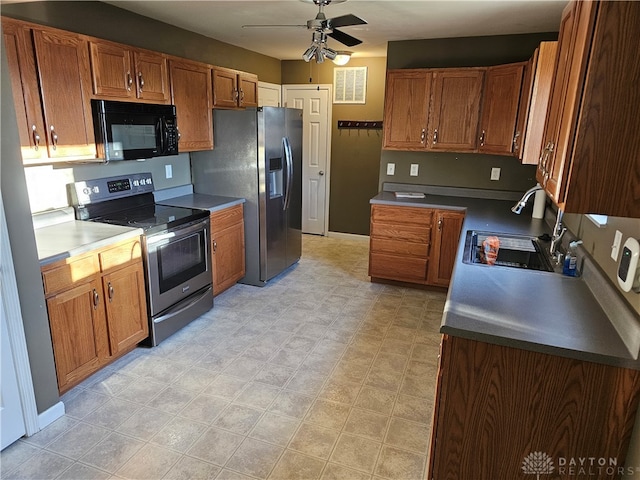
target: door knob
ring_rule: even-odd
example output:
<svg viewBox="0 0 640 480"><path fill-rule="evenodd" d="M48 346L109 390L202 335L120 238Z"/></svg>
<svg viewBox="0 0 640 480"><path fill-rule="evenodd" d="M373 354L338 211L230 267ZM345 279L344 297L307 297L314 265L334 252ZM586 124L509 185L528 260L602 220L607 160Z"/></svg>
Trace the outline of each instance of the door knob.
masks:
<svg viewBox="0 0 640 480"><path fill-rule="evenodd" d="M320 170L322 171L319 171L319 175L322 176L324 175L324 171Z"/></svg>

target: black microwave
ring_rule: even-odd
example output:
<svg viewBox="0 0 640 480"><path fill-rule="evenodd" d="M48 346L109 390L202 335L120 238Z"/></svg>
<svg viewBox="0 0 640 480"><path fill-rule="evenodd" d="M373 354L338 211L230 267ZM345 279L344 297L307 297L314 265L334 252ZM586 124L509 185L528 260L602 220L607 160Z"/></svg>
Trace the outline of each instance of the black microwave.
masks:
<svg viewBox="0 0 640 480"><path fill-rule="evenodd" d="M98 157L103 158L107 161L144 159L161 156L177 155L179 135L176 118L176 109L174 105L167 105L123 102L102 100L92 100L92 109Z"/></svg>

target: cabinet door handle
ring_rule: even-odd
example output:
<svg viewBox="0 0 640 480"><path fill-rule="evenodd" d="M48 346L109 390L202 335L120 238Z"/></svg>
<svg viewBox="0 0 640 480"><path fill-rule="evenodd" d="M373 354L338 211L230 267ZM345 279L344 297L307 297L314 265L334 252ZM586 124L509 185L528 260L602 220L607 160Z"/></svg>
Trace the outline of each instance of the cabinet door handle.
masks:
<svg viewBox="0 0 640 480"><path fill-rule="evenodd" d="M55 151L57 149L58 137L58 136L55 131L55 128L52 124L50 127L50 134L52 146Z"/></svg>
<svg viewBox="0 0 640 480"><path fill-rule="evenodd" d="M138 75L138 83L140 92L142 92L145 84L142 72L139 72Z"/></svg>
<svg viewBox="0 0 640 480"><path fill-rule="evenodd" d="M97 308L99 304L99 295L95 288L94 290L93 288L93 298L94 310L97 309Z"/></svg>
<svg viewBox="0 0 640 480"><path fill-rule="evenodd" d="M440 218L437 223L438 229L440 231L442 230L443 220Z"/></svg>
<svg viewBox="0 0 640 480"><path fill-rule="evenodd" d="M178 142L179 142L181 138L181 134L178 127L176 127L177 136Z"/></svg>
<svg viewBox="0 0 640 480"><path fill-rule="evenodd" d="M240 90L240 102L243 102L244 98L244 92L241 88Z"/></svg>
<svg viewBox="0 0 640 480"><path fill-rule="evenodd" d="M438 131L437 127L434 131L433 138L433 144L435 145L437 143L438 137Z"/></svg>
<svg viewBox="0 0 640 480"><path fill-rule="evenodd" d="M519 147L519 143L518 141L520 136L520 132L519 131L515 133L513 140L513 151L516 152L518 151Z"/></svg>
<svg viewBox="0 0 640 480"><path fill-rule="evenodd" d="M213 253L216 253L217 249L217 244L216 240L213 240Z"/></svg>
<svg viewBox="0 0 640 480"><path fill-rule="evenodd" d="M108 290L109 302L113 302L112 301L114 294L114 290L112 285L110 281L108 284Z"/></svg>
<svg viewBox="0 0 640 480"><path fill-rule="evenodd" d="M485 137L486 133L485 130L482 130L480 138L480 146L484 146L485 141Z"/></svg>
<svg viewBox="0 0 640 480"><path fill-rule="evenodd" d="M131 74L130 71L127 71L127 91L131 91L132 83L133 83L133 79Z"/></svg>
<svg viewBox="0 0 640 480"><path fill-rule="evenodd" d="M421 132L421 143L424 144L425 142L426 134L426 130L423 128Z"/></svg>
<svg viewBox="0 0 640 480"><path fill-rule="evenodd" d="M34 148L37 152L39 148L39 144L41 139L38 133L37 132L37 128L35 124L33 125L32 126L32 132L34 144Z"/></svg>
<svg viewBox="0 0 640 480"><path fill-rule="evenodd" d="M234 101L236 101L237 102L239 98L239 91L238 89L234 89L233 93L234 95Z"/></svg>

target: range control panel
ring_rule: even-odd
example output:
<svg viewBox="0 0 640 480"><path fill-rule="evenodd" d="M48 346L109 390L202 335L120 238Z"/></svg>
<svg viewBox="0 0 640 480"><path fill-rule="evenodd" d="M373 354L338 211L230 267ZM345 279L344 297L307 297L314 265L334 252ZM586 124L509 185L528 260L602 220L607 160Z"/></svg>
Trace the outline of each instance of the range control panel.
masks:
<svg viewBox="0 0 640 480"><path fill-rule="evenodd" d="M152 177L151 173L137 173L124 176L111 177L75 182L67 185L70 204L74 206L81 206L113 199L133 196L154 191Z"/></svg>

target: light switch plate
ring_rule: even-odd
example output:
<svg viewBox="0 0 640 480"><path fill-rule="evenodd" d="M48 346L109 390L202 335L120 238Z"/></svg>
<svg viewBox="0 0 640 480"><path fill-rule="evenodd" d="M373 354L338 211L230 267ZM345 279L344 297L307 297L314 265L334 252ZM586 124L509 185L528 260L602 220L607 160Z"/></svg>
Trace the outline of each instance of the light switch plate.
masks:
<svg viewBox="0 0 640 480"><path fill-rule="evenodd" d="M622 241L622 232L618 230L616 230L613 243L611 249L611 258L615 261L617 261Z"/></svg>
<svg viewBox="0 0 640 480"><path fill-rule="evenodd" d="M419 169L419 165L417 164L411 164L410 169L410 176L418 176Z"/></svg>
<svg viewBox="0 0 640 480"><path fill-rule="evenodd" d="M396 175L395 174L395 163L387 163L387 167L386 174L390 176Z"/></svg>
<svg viewBox="0 0 640 480"><path fill-rule="evenodd" d="M501 169L496 167L495 167L491 169L491 174L490 178L492 181L496 181L500 179L500 177Z"/></svg>
<svg viewBox="0 0 640 480"><path fill-rule="evenodd" d="M165 173L166 179L171 179L172 177L172 166L171 164L167 164L166 166L165 164Z"/></svg>

